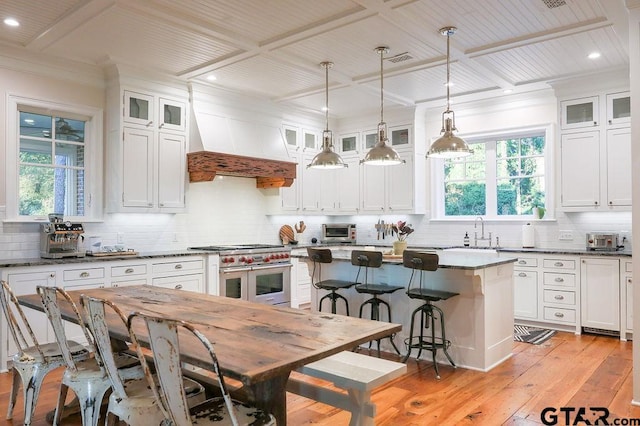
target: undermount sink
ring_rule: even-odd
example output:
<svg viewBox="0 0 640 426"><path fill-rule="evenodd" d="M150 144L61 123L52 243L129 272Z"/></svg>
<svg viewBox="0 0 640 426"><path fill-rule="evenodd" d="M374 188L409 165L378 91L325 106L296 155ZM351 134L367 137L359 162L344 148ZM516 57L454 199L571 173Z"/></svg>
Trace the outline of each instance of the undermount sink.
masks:
<svg viewBox="0 0 640 426"><path fill-rule="evenodd" d="M472 253L475 254L497 254L497 250L493 248L485 247L465 247L463 248L452 248L444 249L445 252Z"/></svg>

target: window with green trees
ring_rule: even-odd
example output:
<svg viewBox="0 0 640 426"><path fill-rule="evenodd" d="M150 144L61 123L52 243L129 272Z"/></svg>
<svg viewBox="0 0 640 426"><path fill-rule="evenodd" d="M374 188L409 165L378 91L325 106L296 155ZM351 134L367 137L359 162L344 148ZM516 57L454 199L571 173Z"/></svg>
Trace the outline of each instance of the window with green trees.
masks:
<svg viewBox="0 0 640 426"><path fill-rule="evenodd" d="M32 110L19 110L18 198L18 214L22 216L45 216L49 213L61 213L67 216L83 216L85 203L85 120L54 114L39 113Z"/></svg>
<svg viewBox="0 0 640 426"><path fill-rule="evenodd" d="M466 140L474 152L471 156L458 159L451 159L444 162L444 217L469 216L484 216L495 217L531 215L534 207L545 207L545 131L515 133L498 137Z"/></svg>

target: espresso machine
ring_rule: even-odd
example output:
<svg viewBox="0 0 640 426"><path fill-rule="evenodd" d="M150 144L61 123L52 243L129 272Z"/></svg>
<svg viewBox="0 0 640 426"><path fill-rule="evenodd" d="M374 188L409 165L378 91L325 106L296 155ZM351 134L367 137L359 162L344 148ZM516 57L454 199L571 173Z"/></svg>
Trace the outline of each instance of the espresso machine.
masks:
<svg viewBox="0 0 640 426"><path fill-rule="evenodd" d="M85 251L81 249L81 243L84 238L84 231L82 223L73 223L68 221L64 221L63 215L59 214L49 214L49 223L41 224L40 245L40 255L42 258L55 259L70 257L85 257Z"/></svg>

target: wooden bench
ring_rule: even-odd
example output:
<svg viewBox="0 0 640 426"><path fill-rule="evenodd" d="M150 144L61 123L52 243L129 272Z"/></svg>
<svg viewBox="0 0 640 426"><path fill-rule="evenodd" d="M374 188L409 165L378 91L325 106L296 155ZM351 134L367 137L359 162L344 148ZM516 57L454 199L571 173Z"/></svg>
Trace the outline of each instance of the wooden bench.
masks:
<svg viewBox="0 0 640 426"><path fill-rule="evenodd" d="M287 391L351 412L350 426L363 425L374 425L374 419L376 412L376 407L371 401L371 392L377 387L405 374L407 369L405 364L346 351L334 355L306 365L295 371L303 374L332 382L338 388L345 389L347 393L339 392L293 378L288 379Z"/></svg>

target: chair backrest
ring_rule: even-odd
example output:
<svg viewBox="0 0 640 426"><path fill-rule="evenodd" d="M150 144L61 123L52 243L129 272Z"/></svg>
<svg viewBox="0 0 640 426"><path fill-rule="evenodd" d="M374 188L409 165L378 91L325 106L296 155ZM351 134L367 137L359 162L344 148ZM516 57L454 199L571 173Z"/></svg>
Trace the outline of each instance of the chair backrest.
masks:
<svg viewBox="0 0 640 426"><path fill-rule="evenodd" d="M127 327L127 317L113 302L106 300L82 295L80 301L87 315L87 323L94 336L96 348L96 352L100 355L104 367L110 379L115 396L123 398L127 396L126 388L118 371L118 368L112 347L108 324L106 318L106 311L105 307L108 306L122 322L123 327ZM137 342L134 335L132 342L133 346L137 346Z"/></svg>
<svg viewBox="0 0 640 426"><path fill-rule="evenodd" d="M128 327L130 334L135 335L134 328L134 321L139 318L145 322L156 372L155 376L151 374L147 361L141 353L141 348L137 346L142 365L150 385L156 394L167 417L172 420L174 426L192 426L185 391L183 385L182 366L180 358L180 340L185 339L190 335L202 344L207 351L211 359L212 365L211 371L215 373L230 416L234 425L238 424L232 401L220 370L213 346L206 337L189 323L179 320L164 318L135 312L128 316ZM189 334L179 333L178 329L184 329ZM194 344L193 339L189 339L189 344ZM156 393L159 387L160 393Z"/></svg>
<svg viewBox="0 0 640 426"><path fill-rule="evenodd" d="M41 296L44 309L51 324L58 344L59 344L63 358L67 367L72 370L77 370L75 362L67 338L58 300L60 296L65 302L70 304L76 318L76 322L81 328L84 334L91 352L95 352L95 348L93 336L89 332L84 323L84 321L75 303L66 291L60 287L37 286L37 293ZM96 354L96 361L101 365L101 360L98 354Z"/></svg>
<svg viewBox="0 0 640 426"><path fill-rule="evenodd" d="M414 274L416 270L420 271L419 288L423 289L423 283L424 271L434 271L438 269L439 257L436 253L423 252L412 250L405 250L403 253L403 266L412 269L411 275L407 287L407 293L411 290L414 278Z"/></svg>
<svg viewBox="0 0 640 426"><path fill-rule="evenodd" d="M307 252L310 259L314 261L314 263L332 263L332 253L330 249L323 249L317 248L307 247Z"/></svg>
<svg viewBox="0 0 640 426"><path fill-rule="evenodd" d="M7 282L3 280L1 280L2 288L0 292L0 303L10 332L19 352L22 356L27 348L35 348L43 359L44 354L30 325L26 316L20 306L16 297Z"/></svg>
<svg viewBox="0 0 640 426"><path fill-rule="evenodd" d="M376 251L352 250L351 255L351 262L353 266L358 266L358 271L355 280L356 283L359 282L359 278L362 270L364 267L364 284L367 285L368 283L368 268L377 268L381 267L383 258L382 252Z"/></svg>

